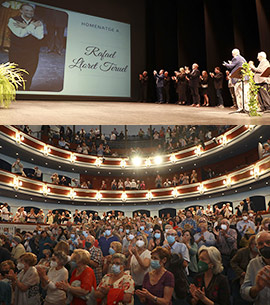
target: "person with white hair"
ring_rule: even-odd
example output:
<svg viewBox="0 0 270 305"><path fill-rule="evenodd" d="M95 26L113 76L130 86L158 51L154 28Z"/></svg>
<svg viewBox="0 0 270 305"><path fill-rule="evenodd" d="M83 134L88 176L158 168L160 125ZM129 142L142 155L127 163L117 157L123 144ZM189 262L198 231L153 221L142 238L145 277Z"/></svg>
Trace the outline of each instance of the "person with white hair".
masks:
<svg viewBox="0 0 270 305"><path fill-rule="evenodd" d="M223 268L220 251L215 247L211 246L211 247L202 246L199 251L199 260L198 264L199 274L194 278L194 283L190 285L190 290L191 296L189 300L189 304L220 304L225 305L230 304L230 291L228 282L227 277L222 274Z"/></svg>
<svg viewBox="0 0 270 305"><path fill-rule="evenodd" d="M240 112L244 110L249 111L248 100L248 96L249 86L248 79L246 76L245 79L242 84L241 79L233 78L231 78L232 83L234 86L237 104L238 109L237 112ZM232 56L233 56L232 60L227 63L223 61L223 66L224 66L230 71L230 75L234 75L233 74L238 68L242 67L245 62L246 64L246 60L242 55L241 57L240 52L237 48L232 51ZM244 86L244 106L243 103L243 87L241 86Z"/></svg>
<svg viewBox="0 0 270 305"><path fill-rule="evenodd" d="M262 305L269 304L270 288L270 231L262 231L256 235L256 244L258 251L260 255L250 261L246 271L245 278L240 291L243 298L248 301L255 305Z"/></svg>
<svg viewBox="0 0 270 305"><path fill-rule="evenodd" d="M252 60L249 64L251 69L255 74L254 75L254 80L256 84L260 86L258 93L258 100L262 111L270 110L270 95L268 89L269 91L270 85L270 77L263 77L261 76L266 69L270 67L270 64L268 60L267 61L267 56L265 52L259 52L257 58L260 63L256 68Z"/></svg>

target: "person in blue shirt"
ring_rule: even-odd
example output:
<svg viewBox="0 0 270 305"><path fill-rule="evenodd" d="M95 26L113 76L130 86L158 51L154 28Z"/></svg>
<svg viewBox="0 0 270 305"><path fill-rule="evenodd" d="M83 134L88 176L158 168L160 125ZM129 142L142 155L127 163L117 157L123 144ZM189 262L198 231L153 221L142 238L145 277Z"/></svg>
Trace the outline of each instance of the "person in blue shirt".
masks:
<svg viewBox="0 0 270 305"><path fill-rule="evenodd" d="M192 212L189 210L187 210L185 216L186 214L186 219L181 222L180 226L183 230L186 229L190 229L193 235L194 234L195 234L197 230L197 224L195 220L193 218ZM188 225L188 227L186 227L184 226Z"/></svg>
<svg viewBox="0 0 270 305"><path fill-rule="evenodd" d="M107 225L105 228L104 236L101 236L98 241L99 241L99 245L102 251L103 255L104 256L110 255L109 254L109 250L111 242L115 241L119 241L118 237L113 235L112 232L112 227L111 225Z"/></svg>

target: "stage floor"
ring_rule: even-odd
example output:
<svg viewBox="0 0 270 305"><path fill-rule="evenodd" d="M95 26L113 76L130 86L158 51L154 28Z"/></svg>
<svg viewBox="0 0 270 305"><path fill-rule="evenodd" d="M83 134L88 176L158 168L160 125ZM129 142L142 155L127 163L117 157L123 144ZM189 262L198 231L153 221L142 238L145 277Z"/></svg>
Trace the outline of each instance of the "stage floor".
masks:
<svg viewBox="0 0 270 305"><path fill-rule="evenodd" d="M0 124L33 125L43 125L41 124L52 125L119 125L123 124L130 125L144 125L151 124L155 125L166 124L183 124L222 125L237 125L242 124L263 125L270 124L270 113L261 113L261 117L250 117L246 114L236 113L230 114L234 111L230 108L202 107L198 108L187 106L182 106L171 104L163 104L128 102L73 101L24 101L13 102L9 109L0 108Z"/></svg>

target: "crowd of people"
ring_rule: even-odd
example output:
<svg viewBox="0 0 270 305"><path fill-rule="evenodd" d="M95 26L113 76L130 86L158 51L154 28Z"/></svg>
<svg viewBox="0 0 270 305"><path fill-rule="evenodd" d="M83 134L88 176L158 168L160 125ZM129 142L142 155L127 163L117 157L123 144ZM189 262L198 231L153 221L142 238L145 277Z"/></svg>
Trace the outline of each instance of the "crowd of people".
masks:
<svg viewBox="0 0 270 305"><path fill-rule="evenodd" d="M48 226L43 226L40 221L32 230L23 231L18 229L11 233L7 227L3 227L3 232L0 236L0 303L5 304L62 304L193 304L250 304L263 305L268 304L270 259L270 217L262 217L262 213L251 210L254 206L250 200L245 200L237 208L236 214L232 213L231 207L226 205L213 211L212 207L180 210L176 216L164 215L160 217L151 217L139 213L130 218L113 211L100 217L98 213L87 215L76 210L72 218L66 214L64 223L50 211L43 219ZM23 214L31 222L37 217L33 210L27 215ZM6 217L7 204L3 205L1 217Z"/></svg>
<svg viewBox="0 0 270 305"><path fill-rule="evenodd" d="M210 104L208 91L210 83L209 80L212 79L214 88L216 93L216 101L211 104L224 109L223 91L224 79L226 79L233 103L231 107L237 109L237 111L249 111L248 99L249 83L249 77L244 77L244 106L243 103L241 76L240 78L234 73L246 63L246 59L241 54L237 48L232 51L232 60L227 62L223 62L223 66L227 69L224 74L221 70L221 67L215 67L214 72L200 71L197 63L192 64L192 69L186 66L179 69L179 71L174 71L174 76L169 76L169 72L162 69L158 72L154 70L153 76L156 86L156 103L171 103L170 88L172 81L177 95L176 104L183 105L189 105L195 107L206 106L207 108ZM256 67L253 61L248 62L249 68L254 74L254 81L259 87L257 98L259 111L266 111L270 110L270 95L269 91L270 77L264 77L263 74L270 65L265 52L259 52L257 58L260 64ZM143 74L139 74L140 90L140 102L147 102L148 98L148 83L149 81L148 72L144 70Z"/></svg>
<svg viewBox="0 0 270 305"><path fill-rule="evenodd" d="M136 146L123 149L125 153L120 152L116 149L119 143L125 139L123 131L118 131L115 126L108 136L101 132L99 128L92 128L88 131L82 128L74 134L71 128L69 127L60 126L59 132L53 132L49 126L42 126L41 130L43 135L44 135L48 138L47 142L58 147L87 155L96 155L100 157L107 156L117 157L120 155L131 156L135 154L142 155L152 155L158 153L167 153L195 145L201 144L210 139L223 133L231 127L229 126L216 126L208 125L210 126L188 125L184 126L180 125L174 125L176 126L160 127L159 129L153 126L148 128L146 131L140 128L137 135L127 136L130 143L133 141L152 140L150 144L153 146L152 152L144 152L144 147ZM32 129L27 125L23 126L18 126L26 133L32 135Z"/></svg>

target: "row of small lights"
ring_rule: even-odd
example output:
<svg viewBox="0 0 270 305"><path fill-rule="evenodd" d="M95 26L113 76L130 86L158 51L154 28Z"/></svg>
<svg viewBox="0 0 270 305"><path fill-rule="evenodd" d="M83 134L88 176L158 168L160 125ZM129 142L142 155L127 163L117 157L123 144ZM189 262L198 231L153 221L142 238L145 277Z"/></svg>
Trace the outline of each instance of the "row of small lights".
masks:
<svg viewBox="0 0 270 305"><path fill-rule="evenodd" d="M254 177L254 179L258 180L263 171L260 171L259 165L255 165L253 169L253 170L250 171L250 175ZM20 181L19 177L14 177L13 182L10 183L17 192L22 185L22 181ZM234 182L234 181L229 175L224 181L223 179L223 183L227 188L231 188L231 187ZM45 184L44 184L42 188L39 190L43 193L44 197L49 195L51 191L49 187ZM197 186L197 190L200 194L204 194L207 190L207 189L203 183L200 183L198 187ZM174 198L176 198L180 196L180 191L176 188L174 188L171 194ZM151 201L154 197L153 193L150 191L148 191L145 196L147 200ZM73 200L77 195L77 194L72 188L69 193L69 197ZM97 191L95 198L97 201L101 201L103 197L101 192ZM124 203L128 198L127 194L124 190L121 195L121 199Z"/></svg>
<svg viewBox="0 0 270 305"><path fill-rule="evenodd" d="M160 165L164 162L162 156L158 155L153 158L147 158L143 163L143 158L136 156L131 159L133 165L136 167L144 166L149 167L152 165ZM197 145L194 151L194 154L198 157L200 157L204 151L202 145ZM226 135L222 135L218 142L220 145L225 146L227 145L229 141ZM24 137L20 132L16 132L15 139L18 144L20 144L24 141ZM42 149L41 149L44 155L47 156L51 153L51 149L48 145L44 145ZM100 167L103 163L103 158L97 157L94 163L96 167ZM77 158L74 153L70 153L69 160L71 163L75 163L77 159ZM169 159L171 163L175 164L178 159L175 154L171 154ZM127 159L122 159L120 162L120 167L124 169L127 165Z"/></svg>

